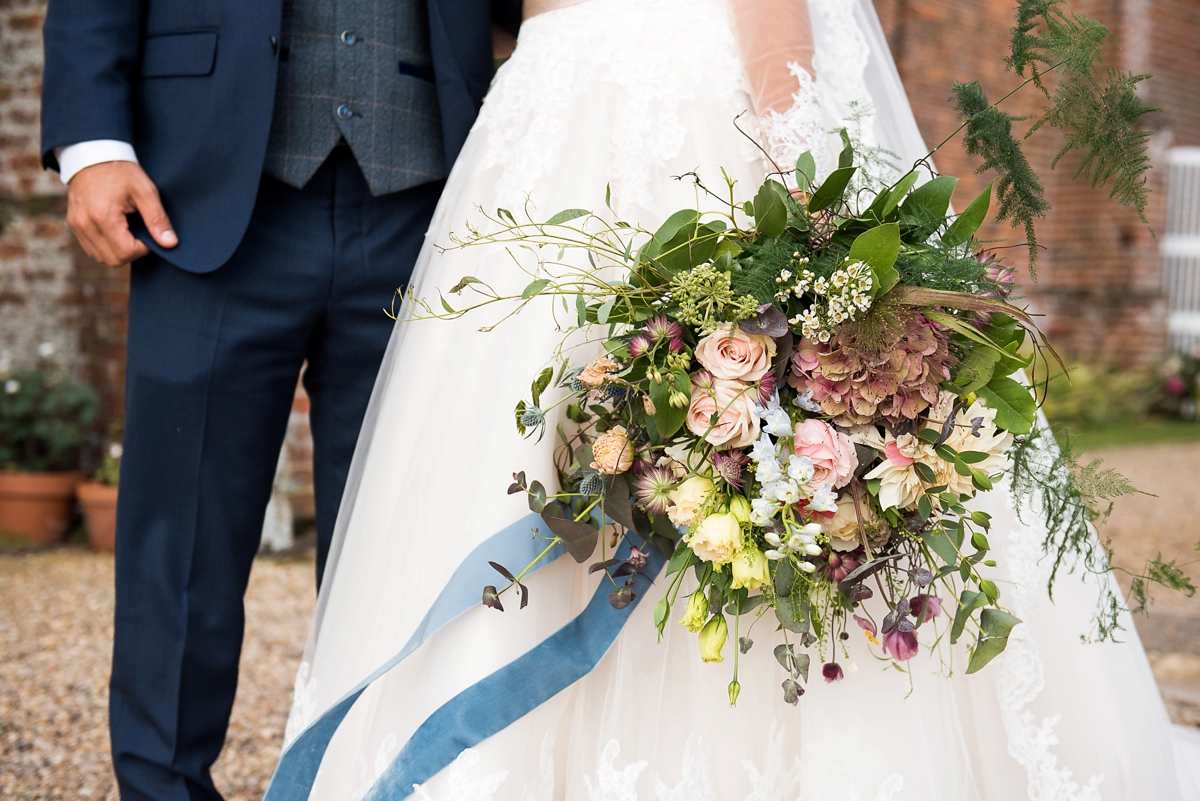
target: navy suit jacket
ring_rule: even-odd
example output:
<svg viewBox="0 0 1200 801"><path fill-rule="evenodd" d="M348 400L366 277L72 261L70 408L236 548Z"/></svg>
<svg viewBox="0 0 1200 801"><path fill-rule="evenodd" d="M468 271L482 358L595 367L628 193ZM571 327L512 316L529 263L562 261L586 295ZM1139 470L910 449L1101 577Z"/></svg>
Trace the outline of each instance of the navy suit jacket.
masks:
<svg viewBox="0 0 1200 801"><path fill-rule="evenodd" d="M167 260L188 271L202 273L216 269L230 258L245 233L259 188L274 103L282 0L50 0L44 29L45 51L42 115L42 159L48 169L57 169L54 148L89 140L114 139L132 143L145 170L158 187L181 244L172 250L160 249L135 218L135 234ZM427 0L432 50L448 165L455 159L474 120L493 74L491 27L493 21L514 32L520 21L520 0Z"/></svg>

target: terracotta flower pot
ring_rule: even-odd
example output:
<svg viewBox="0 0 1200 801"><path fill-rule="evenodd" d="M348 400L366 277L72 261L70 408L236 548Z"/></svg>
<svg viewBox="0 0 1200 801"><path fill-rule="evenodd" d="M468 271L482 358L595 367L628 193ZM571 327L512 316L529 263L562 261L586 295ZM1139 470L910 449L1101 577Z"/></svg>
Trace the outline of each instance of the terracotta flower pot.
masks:
<svg viewBox="0 0 1200 801"><path fill-rule="evenodd" d="M0 532L40 543L58 542L65 538L70 523L76 487L83 476L78 472L31 473L0 471Z"/></svg>
<svg viewBox="0 0 1200 801"><path fill-rule="evenodd" d="M86 482L78 485L77 492L82 507L90 544L94 550L112 552L115 546L116 524L116 514L118 487L92 482Z"/></svg>

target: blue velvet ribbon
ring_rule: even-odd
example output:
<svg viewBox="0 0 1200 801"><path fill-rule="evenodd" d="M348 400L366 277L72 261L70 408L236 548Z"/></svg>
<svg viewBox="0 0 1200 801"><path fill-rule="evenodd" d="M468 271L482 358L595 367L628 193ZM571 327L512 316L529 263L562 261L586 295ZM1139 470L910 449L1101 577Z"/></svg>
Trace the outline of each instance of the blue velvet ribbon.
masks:
<svg viewBox="0 0 1200 801"><path fill-rule="evenodd" d="M554 634L517 659L458 694L437 710L420 726L367 795L364 801L400 801L412 795L415 785L425 783L456 759L461 753L494 735L589 674L605 655L666 561L654 548L648 548L645 572L633 576L634 600L624 609L615 609L608 600L614 585L603 579L584 611ZM630 556L630 543L626 540L614 556L624 560Z"/></svg>
<svg viewBox="0 0 1200 801"><path fill-rule="evenodd" d="M517 659L458 694L432 714L416 731L370 792L367 801L402 799L412 795L414 785L428 781L467 749L494 735L589 673L603 657L667 560L649 547L645 571L633 577L634 600L623 610L612 609L608 596L613 587L603 580L583 612L554 634ZM263 801L307 801L331 738L364 690L415 651L437 630L480 603L482 587L497 578L488 561L509 565L530 564L544 548L544 541L532 535L545 521L533 513L489 537L465 558L404 648L341 698L310 725L284 751ZM534 570L559 558L566 550L559 545ZM630 555L630 543L626 540L615 555L623 559Z"/></svg>
<svg viewBox="0 0 1200 801"><path fill-rule="evenodd" d="M535 531L545 529L545 523L539 515L531 513L489 537L474 549L462 562L445 586L410 639L399 652L353 688L307 727L283 752L263 801L307 801L321 762L334 734L356 701L370 685L410 655L438 630L462 614L480 605L484 585L497 583L498 576L488 561L514 566L531 563L545 547L545 540L534 536ZM559 545L533 569L540 569L567 552Z"/></svg>

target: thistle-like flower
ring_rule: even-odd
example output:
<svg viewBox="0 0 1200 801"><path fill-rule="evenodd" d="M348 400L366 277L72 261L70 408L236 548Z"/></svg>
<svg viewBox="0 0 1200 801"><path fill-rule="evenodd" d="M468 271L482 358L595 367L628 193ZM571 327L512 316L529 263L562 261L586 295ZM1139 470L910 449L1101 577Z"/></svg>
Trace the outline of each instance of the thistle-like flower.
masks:
<svg viewBox="0 0 1200 801"><path fill-rule="evenodd" d="M749 462L749 458L745 452L739 449L731 449L727 451L714 453L713 462L716 473L724 482L737 491L741 491L744 485L743 469Z"/></svg>
<svg viewBox="0 0 1200 801"><path fill-rule="evenodd" d="M665 514L669 507L671 491L676 487L677 480L672 470L665 467L651 467L642 474L636 481L635 500L638 506L653 514Z"/></svg>
<svg viewBox="0 0 1200 801"><path fill-rule="evenodd" d="M648 337L643 334L637 334L631 338L629 345L630 354L633 358L637 358L645 354L651 348L651 343Z"/></svg>
<svg viewBox="0 0 1200 801"><path fill-rule="evenodd" d="M671 352L679 352L684 349L683 328L677 323L662 315L660 315L648 320L645 331L651 343L656 345L666 341Z"/></svg>

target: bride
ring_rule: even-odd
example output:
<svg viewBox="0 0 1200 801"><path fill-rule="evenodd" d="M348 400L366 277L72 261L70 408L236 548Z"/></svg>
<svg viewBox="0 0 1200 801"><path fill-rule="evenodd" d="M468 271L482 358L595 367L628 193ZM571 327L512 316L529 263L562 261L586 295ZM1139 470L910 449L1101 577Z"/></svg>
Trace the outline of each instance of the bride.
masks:
<svg viewBox="0 0 1200 801"><path fill-rule="evenodd" d="M529 607L501 613L478 604L492 535L505 530L534 545L523 497L504 494L514 469L552 477L552 443L520 439L510 411L557 342L548 307L535 305L486 334L478 318L397 324L360 441L309 643L299 673L285 752L267 799L421 799L425 801L666 801L865 801L1172 800L1197 797L1187 758L1169 722L1130 620L1124 644L1081 645L1101 577L1068 576L1047 601L1037 521L1018 518L1004 489L983 496L1004 566L1008 607L1023 620L1003 657L978 675L944 677L930 656L915 658L907 675L873 659L862 642L848 644L858 670L836 685L815 681L796 708L780 702L781 668L764 654L742 660L742 694L735 709L726 702L727 669L702 663L693 636L672 623L659 644L652 620L653 604L638 605L596 667L577 681L559 679L580 654L541 656L535 649L583 611L599 580L563 558L529 578ZM417 295L431 296L467 275L483 276L499 290L528 280L506 253L482 248L441 251L453 232L481 218L478 208L601 209L609 185L614 214L652 228L672 210L695 204L694 186L670 178L693 171L719 179L722 167L746 192L758 186L769 168L753 137L782 165L811 149L823 174L836 165L837 129L846 127L881 163L910 164L926 152L868 0L692 0L528 0L518 48L498 76L446 189L413 281Z"/></svg>

